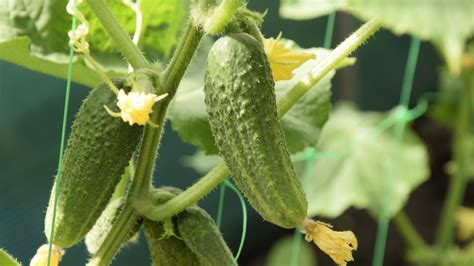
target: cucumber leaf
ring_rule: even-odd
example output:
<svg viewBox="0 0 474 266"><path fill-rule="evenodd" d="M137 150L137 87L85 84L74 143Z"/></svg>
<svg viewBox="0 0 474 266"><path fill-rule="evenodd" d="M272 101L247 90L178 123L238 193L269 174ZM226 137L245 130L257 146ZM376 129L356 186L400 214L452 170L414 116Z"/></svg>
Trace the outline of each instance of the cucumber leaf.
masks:
<svg viewBox="0 0 474 266"><path fill-rule="evenodd" d="M0 248L0 265L5 266L21 266L21 264L14 258L4 250L5 249Z"/></svg>
<svg viewBox="0 0 474 266"><path fill-rule="evenodd" d="M168 116L171 121L173 129L177 131L182 140L196 146L207 154L216 154L217 150L208 121L204 97L204 75L207 55L212 43L209 39L202 43L181 84L174 101L171 105ZM282 122L290 152L294 153L307 147L316 145L322 128L328 117L331 107L331 80L336 72L332 71L310 90L283 118ZM328 50L312 48L304 51L316 54L318 60L310 60L297 69L294 78L288 81L279 81L276 85L276 97L280 98L287 91L306 73L316 65L322 58L328 54ZM353 64L356 59L348 58L341 63L340 67ZM300 49L293 43L287 43L295 49Z"/></svg>
<svg viewBox="0 0 474 266"><path fill-rule="evenodd" d="M398 143L395 138L392 127L377 135L367 135L376 132L378 124L387 114L372 112L361 112L349 104L344 104L337 107L325 126L317 147L319 155L312 166L311 173L308 182L309 186L305 188L309 205L307 214L334 218L338 216L351 206L368 209L372 214L378 214L383 208L382 204L388 191L383 190L387 181L392 190L390 194L390 214L395 214L402 208L412 191L429 177L429 165L427 151L425 147L412 130L406 128L403 143ZM396 151L400 152L399 160L393 159Z"/></svg>
<svg viewBox="0 0 474 266"><path fill-rule="evenodd" d="M292 237L286 237L277 241L271 248L267 257L265 266L270 266L291 265L292 263L293 244L294 240ZM313 246L306 241L300 240L300 245L298 257L298 261L296 265L303 266L314 266L318 265L316 257Z"/></svg>
<svg viewBox="0 0 474 266"><path fill-rule="evenodd" d="M280 15L285 18L298 19L308 19L324 15L329 13L336 9L348 12L364 20L367 20L373 17L378 17L384 26L397 34L412 34L422 39L431 41L436 47L440 49L451 71L456 74L460 72L460 63L466 40L470 38L474 33L474 2L471 0L405 0L402 2L390 0L341 0L337 1L329 0L282 0L280 8Z"/></svg>
<svg viewBox="0 0 474 266"><path fill-rule="evenodd" d="M63 60L59 60L51 61L45 58L35 56L30 53L29 47L31 42L29 38L25 36L22 36L6 42L0 42L0 58L5 61L20 65L34 71L60 78L66 79L68 63ZM90 87L96 86L101 80L95 71L85 65L81 58L75 57L76 60L73 66L72 80L77 83ZM107 74L111 77L123 75L125 73L120 72L108 71Z"/></svg>
<svg viewBox="0 0 474 266"><path fill-rule="evenodd" d="M43 1L21 0L16 1L0 0L0 59L40 72L62 78L66 78L69 51L67 34L71 26L71 17L66 11L67 0L53 0ZM151 60L167 60L186 22L188 0L163 0L158 2L153 0L141 0L141 10L143 15L142 28L142 37L139 46ZM111 41L97 19L85 3L79 6L91 25L87 39L90 44L91 53L95 60L99 62L108 74L112 76L127 74L127 64L119 53L117 48ZM106 0L113 13L127 32L132 36L135 29L135 14L131 9L120 1ZM89 86L95 86L100 79L97 74L84 63L81 55L76 55L73 81Z"/></svg>

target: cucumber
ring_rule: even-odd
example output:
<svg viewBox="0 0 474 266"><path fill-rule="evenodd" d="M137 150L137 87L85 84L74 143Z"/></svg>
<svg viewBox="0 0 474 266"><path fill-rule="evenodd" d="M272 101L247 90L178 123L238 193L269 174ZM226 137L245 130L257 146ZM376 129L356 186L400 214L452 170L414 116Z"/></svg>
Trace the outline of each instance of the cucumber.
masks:
<svg viewBox="0 0 474 266"><path fill-rule="evenodd" d="M147 243L151 254L152 262L152 266L157 266L192 265L201 265L198 260L196 255L192 252L183 240L179 237L179 233L177 231L175 218L165 221L153 221L145 219L143 226ZM165 187L161 189L154 189L151 193L152 203L155 205L162 204L181 192L179 189L171 187Z"/></svg>
<svg viewBox="0 0 474 266"><path fill-rule="evenodd" d="M61 167L61 176L53 242L57 246L61 248L68 248L82 240L94 224L108 203L118 182L139 142L142 134L142 127L128 125L120 119L112 117L103 109L105 104L114 111L118 111L116 105L116 96L103 82L89 94L76 115L70 136L68 140ZM45 219L45 234L49 241L54 206L55 184L52 190ZM128 90L125 86L124 79L112 80L118 88Z"/></svg>
<svg viewBox="0 0 474 266"><path fill-rule="evenodd" d="M201 265L210 266L230 266L235 264L233 256L212 218L202 209L196 206L192 206L187 208L184 212L180 213L177 218L177 226L179 234L182 239L193 253L196 255Z"/></svg>
<svg viewBox="0 0 474 266"><path fill-rule="evenodd" d="M120 197L110 202L100 216L92 228L87 234L85 238L85 242L88 252L93 255L97 252L100 247L115 223L115 222L124 206L126 200L125 197ZM138 242L138 233L143 221L143 220L140 216L131 229L128 235L123 244L126 244L130 242L135 242L135 238Z"/></svg>
<svg viewBox="0 0 474 266"><path fill-rule="evenodd" d="M196 255L191 251L184 241L173 235L166 235L166 231L163 222L158 222L147 220L145 220L144 225L145 236L150 250L152 261L152 266L158 266L191 265L200 265Z"/></svg>
<svg viewBox="0 0 474 266"><path fill-rule="evenodd" d="M205 78L205 100L211 128L219 153L224 159L232 174L232 178L251 204L264 219L272 223L285 228L293 228L299 226L306 216L307 212L307 202L299 179L296 174L291 162L284 134L278 117L272 75L266 56L261 46L253 37L245 33L235 33L222 37L216 41L209 52Z"/></svg>

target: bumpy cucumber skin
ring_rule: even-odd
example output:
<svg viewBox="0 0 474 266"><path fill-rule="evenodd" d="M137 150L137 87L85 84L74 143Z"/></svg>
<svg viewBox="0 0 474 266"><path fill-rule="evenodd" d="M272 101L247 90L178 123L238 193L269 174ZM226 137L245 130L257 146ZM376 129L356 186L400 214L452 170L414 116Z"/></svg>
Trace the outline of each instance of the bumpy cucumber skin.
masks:
<svg viewBox="0 0 474 266"><path fill-rule="evenodd" d="M112 228L119 215L122 210L126 200L125 197L121 197L114 200L110 202L97 220L93 227L87 234L85 238L85 242L87 249L90 254L95 254L99 249L105 239ZM124 245L131 241L133 241L138 232L142 224L143 220L140 216L130 230L129 234L125 240Z"/></svg>
<svg viewBox="0 0 474 266"><path fill-rule="evenodd" d="M196 206L192 206L187 208L184 212L180 213L177 218L177 224L179 235L193 253L197 255L198 259L202 265L211 266L229 266L234 265L234 258L212 218L202 209Z"/></svg>
<svg viewBox="0 0 474 266"><path fill-rule="evenodd" d="M216 41L209 53L205 81L205 101L212 131L220 154L224 159L232 174L232 178L251 204L265 220L285 228L294 228L302 222L307 213L307 202L300 181L297 176L291 162L284 134L278 117L274 89L274 83L268 61L262 48L254 38L244 33L238 33L225 36Z"/></svg>
<svg viewBox="0 0 474 266"><path fill-rule="evenodd" d="M152 266L169 266L182 265L197 266L201 265L195 254L191 251L183 240L175 236L165 236L165 229L162 221L153 221L145 219L143 226L146 238L151 255L152 262ZM164 187L159 189L154 189L151 193L152 203L157 205L162 204L181 192L181 190L173 187ZM174 229L176 234L179 235L175 227ZM173 225L176 227L174 223L175 219L173 217Z"/></svg>
<svg viewBox="0 0 474 266"><path fill-rule="evenodd" d="M62 248L68 248L80 241L92 227L108 203L118 182L139 142L142 134L142 127L128 125L118 118L111 117L104 109L105 104L114 111L118 111L116 104L116 95L108 88L106 84L102 83L90 93L83 103L75 118L62 162L60 187L54 232L54 244ZM55 185L53 187L45 220L45 234L49 241L53 212ZM119 89L124 87L125 79L112 80Z"/></svg>
<svg viewBox="0 0 474 266"><path fill-rule="evenodd" d="M191 251L183 240L179 239L175 236L164 237L165 230L162 222L158 222L145 220L144 225L144 230L146 239L150 250L152 261L152 266L157 266L194 265L200 265L196 255Z"/></svg>

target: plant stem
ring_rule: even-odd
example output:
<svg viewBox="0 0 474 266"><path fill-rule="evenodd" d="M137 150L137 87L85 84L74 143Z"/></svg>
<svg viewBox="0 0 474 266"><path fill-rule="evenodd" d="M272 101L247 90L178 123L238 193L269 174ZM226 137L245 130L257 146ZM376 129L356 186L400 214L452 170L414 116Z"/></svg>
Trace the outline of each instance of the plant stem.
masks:
<svg viewBox="0 0 474 266"><path fill-rule="evenodd" d="M206 19L203 28L205 32L211 35L216 35L223 31L233 17L235 13L240 5L240 0L223 0L219 5L219 6L214 9L210 15L210 17ZM207 14L200 14L200 16L207 16Z"/></svg>
<svg viewBox="0 0 474 266"><path fill-rule="evenodd" d="M168 97L158 103L154 109L150 119L160 126L158 128L150 127L146 127L143 140L138 159L134 180L130 189L130 196L132 201L139 197L146 197L151 184L151 178L163 127L166 116L166 111L169 104L176 93L179 83L183 76L197 48L202 37L202 33L189 22L183 37L170 63L164 73L161 80L161 85L157 90L157 94L168 93Z"/></svg>
<svg viewBox="0 0 474 266"><path fill-rule="evenodd" d="M454 215L458 207L462 202L467 181L468 181L468 167L470 167L469 160L469 154L473 144L470 138L472 123L474 116L472 109L473 104L472 101L471 89L474 84L474 78L470 77L468 72L466 75L464 90L464 95L460 98L461 102L457 115L457 121L454 138L453 145L455 164L457 167L457 171L450 181L448 193L444 205L436 239L436 247L442 250L448 248L452 241L453 235Z"/></svg>
<svg viewBox="0 0 474 266"><path fill-rule="evenodd" d="M176 52L162 77L162 82L160 86L157 90L167 92L169 96L157 104L152 113L151 118L159 127L146 127L139 155L134 177L127 196L127 200L116 222L97 252L87 265L108 265L113 258L128 235L130 229L134 224L140 215L134 207L134 205L147 195L151 185L151 178L164 123L166 114L166 110L172 98L175 94L180 81L185 72L200 41L202 34L194 27L189 22L183 38Z"/></svg>
<svg viewBox="0 0 474 266"><path fill-rule="evenodd" d="M151 66L144 56L138 48L133 42L128 35L120 25L108 7L103 0L86 0L91 9L97 17L111 38L118 47L121 52L130 65L135 69L142 68L147 68Z"/></svg>
<svg viewBox="0 0 474 266"><path fill-rule="evenodd" d="M146 218L157 221L166 219L175 215L184 210L189 206L195 203L207 194L218 185L230 174L228 169L224 162L221 162L212 169L209 173L183 192L172 199L161 205L156 206L150 205L149 201L137 201L136 207Z"/></svg>
<svg viewBox="0 0 474 266"><path fill-rule="evenodd" d="M305 81L299 83L286 94L278 103L278 107L280 118L309 90L326 74L348 55L352 52L371 36L372 34L380 28L379 21L372 19L365 24L349 37L334 50L322 61L316 66L315 70L302 80L310 79L311 83ZM175 197L171 200L159 206L151 206L145 201L141 201L137 202L136 207L146 218L157 221L165 219L177 214L196 202L217 186L225 177L229 175L229 171L224 162L221 162L206 175L193 185L180 194ZM301 83L304 86L297 86Z"/></svg>
<svg viewBox="0 0 474 266"><path fill-rule="evenodd" d="M420 236L412 223L407 215L404 211L400 211L397 215L393 217L393 221L397 228L400 234L403 238L408 246L412 249L420 249L426 247L426 244L422 237Z"/></svg>
<svg viewBox="0 0 474 266"><path fill-rule="evenodd" d="M278 102L278 113L280 118L308 91L340 62L355 50L381 27L380 23L378 19L370 19L356 31L347 38L339 45L327 56L319 62L319 64L289 90Z"/></svg>

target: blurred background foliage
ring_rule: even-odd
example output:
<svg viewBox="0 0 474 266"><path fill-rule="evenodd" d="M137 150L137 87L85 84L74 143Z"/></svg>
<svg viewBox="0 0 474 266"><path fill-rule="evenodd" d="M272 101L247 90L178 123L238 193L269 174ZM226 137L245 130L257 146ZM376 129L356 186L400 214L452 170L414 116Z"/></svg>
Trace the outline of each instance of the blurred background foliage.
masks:
<svg viewBox="0 0 474 266"><path fill-rule="evenodd" d="M45 242L43 231L43 220L57 164L63 108L65 81L35 72L0 60L0 246L5 248L26 265L39 246ZM396 36L388 30L381 30L352 55L358 59L355 65L339 70L333 80L333 102L343 100L352 102L363 110L378 111L387 111L398 104L410 39L408 35ZM423 115L413 123L413 129L428 147L432 177L414 192L406 209L423 236L431 242L444 196L448 178L443 165L451 159L450 143L451 129ZM322 47L326 28L326 17L300 21L281 18L279 14L280 1L250 1L249 8L262 12L268 10L262 29L265 37L276 37L281 31L284 37L295 41L303 48ZM288 239L271 248L279 240L292 235L292 231L284 230L265 222L249 207L248 233L240 261L241 265L264 265L268 254L276 254L267 261L272 265L282 265L283 251L288 249ZM202 175L184 164L185 157L195 154L195 147L182 142L168 122L160 151L160 160L155 172L155 185L170 185L186 188ZM371 265L377 224L365 211L351 208L334 221L328 220L337 228L353 230L360 242L353 265ZM442 59L432 44L423 41L421 48L413 86L411 105L412 107L424 93L438 90ZM241 234L241 209L237 198L229 190L226 195L222 226L224 237L233 251L237 250ZM149 255L143 236L138 244L124 248L113 265L149 265ZM385 265L404 265L404 245L394 230L390 227ZM344 13L337 13L333 46L342 41L362 23L358 19ZM82 85L74 84L71 93L69 123L90 89ZM81 244L68 250L62 265L83 265L87 257L85 246ZM315 259L310 256L318 256L319 265L331 265L329 259L315 248L311 250L304 246L301 254L312 254L301 260L301 265L312 265ZM200 205L215 217L219 193L217 189L201 201ZM150 17L148 24L151 32L158 31L169 25ZM154 58L166 58L169 54L169 48L160 44L159 49L150 52ZM142 48L148 52L160 40L149 37ZM474 189L471 184L467 191L465 202L472 205L474 201ZM97 32L91 42L99 42L106 37ZM105 61L109 58L101 49L95 53ZM123 63L118 63L118 67L108 73L123 72ZM166 10L162 13L183 12L184 7L174 11ZM97 79L92 78L79 83L86 84ZM67 41L66 36L57 36L58 40ZM173 40L177 30L166 38ZM345 187L340 187L340 194L345 194Z"/></svg>

